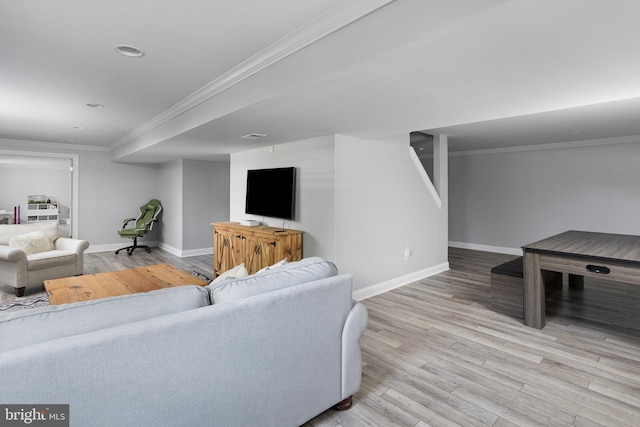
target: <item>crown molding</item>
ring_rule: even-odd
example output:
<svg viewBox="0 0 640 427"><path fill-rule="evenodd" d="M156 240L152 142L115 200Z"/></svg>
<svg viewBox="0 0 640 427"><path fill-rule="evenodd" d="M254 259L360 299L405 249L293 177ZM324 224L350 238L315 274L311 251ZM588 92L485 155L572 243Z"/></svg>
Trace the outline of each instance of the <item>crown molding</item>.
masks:
<svg viewBox="0 0 640 427"><path fill-rule="evenodd" d="M449 153L450 157L507 153L533 151L568 148L585 147L591 146L606 145L629 143L635 143L640 142L640 135L620 137L588 140L551 143L499 148L462 151Z"/></svg>
<svg viewBox="0 0 640 427"><path fill-rule="evenodd" d="M235 85L277 62L388 4L396 0L360 0L347 2L341 4L300 27L238 65L145 123L111 144L110 149L114 150L136 139Z"/></svg>
<svg viewBox="0 0 640 427"><path fill-rule="evenodd" d="M77 151L79 150L86 151L110 152L109 147L99 146L95 146L78 144L60 143L41 141L19 140L0 138L0 147L9 146L23 148L45 149L49 150L50 149L66 150Z"/></svg>

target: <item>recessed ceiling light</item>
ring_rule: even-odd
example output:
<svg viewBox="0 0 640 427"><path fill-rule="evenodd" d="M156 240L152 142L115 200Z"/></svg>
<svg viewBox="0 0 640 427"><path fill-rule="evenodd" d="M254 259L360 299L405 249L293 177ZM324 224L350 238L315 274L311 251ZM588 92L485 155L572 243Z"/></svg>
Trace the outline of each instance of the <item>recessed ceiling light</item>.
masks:
<svg viewBox="0 0 640 427"><path fill-rule="evenodd" d="M269 135L258 133L251 133L240 137L243 139L248 139L253 140L261 138L268 136Z"/></svg>
<svg viewBox="0 0 640 427"><path fill-rule="evenodd" d="M86 127L82 126L73 126L73 129L80 130L86 130Z"/></svg>
<svg viewBox="0 0 640 427"><path fill-rule="evenodd" d="M115 45L114 48L116 52L124 56L136 58L139 58L145 56L144 52L138 48L130 45Z"/></svg>
<svg viewBox="0 0 640 427"><path fill-rule="evenodd" d="M105 106L103 104L95 103L86 103L85 105L92 108L104 108Z"/></svg>

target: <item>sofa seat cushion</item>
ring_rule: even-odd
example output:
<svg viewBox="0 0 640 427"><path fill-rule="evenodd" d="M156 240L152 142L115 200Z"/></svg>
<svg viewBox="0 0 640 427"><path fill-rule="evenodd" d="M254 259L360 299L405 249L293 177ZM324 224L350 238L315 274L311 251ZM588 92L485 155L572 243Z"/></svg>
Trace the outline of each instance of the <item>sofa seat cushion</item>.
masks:
<svg viewBox="0 0 640 427"><path fill-rule="evenodd" d="M30 271L53 267L65 264L71 264L77 262L77 256L74 252L59 250L50 250L52 251L43 252L27 256L27 269Z"/></svg>
<svg viewBox="0 0 640 427"><path fill-rule="evenodd" d="M7 313L0 315L0 352L33 344L74 335L90 332L132 322L210 305L209 294L202 286L186 285L146 292L106 298L76 303L50 306Z"/></svg>
<svg viewBox="0 0 640 427"><path fill-rule="evenodd" d="M217 304L232 301L282 289L337 275L338 271L335 265L318 257L311 257L298 261L288 263L278 268L270 269L264 272L251 275L242 278L227 280L221 283L213 283L205 287L210 290L212 303Z"/></svg>

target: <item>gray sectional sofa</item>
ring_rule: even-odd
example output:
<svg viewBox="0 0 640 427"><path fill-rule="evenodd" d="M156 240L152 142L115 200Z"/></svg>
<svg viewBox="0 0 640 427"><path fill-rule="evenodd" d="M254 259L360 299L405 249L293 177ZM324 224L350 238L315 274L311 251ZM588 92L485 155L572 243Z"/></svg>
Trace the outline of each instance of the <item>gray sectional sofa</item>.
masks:
<svg viewBox="0 0 640 427"><path fill-rule="evenodd" d="M0 315L0 404L69 404L70 426L297 426L341 402L345 403L360 388L361 360L359 340L367 325L367 309L352 299L352 276L339 273L334 265L319 258L307 258L269 271L204 287L188 286L72 304L24 310Z"/></svg>

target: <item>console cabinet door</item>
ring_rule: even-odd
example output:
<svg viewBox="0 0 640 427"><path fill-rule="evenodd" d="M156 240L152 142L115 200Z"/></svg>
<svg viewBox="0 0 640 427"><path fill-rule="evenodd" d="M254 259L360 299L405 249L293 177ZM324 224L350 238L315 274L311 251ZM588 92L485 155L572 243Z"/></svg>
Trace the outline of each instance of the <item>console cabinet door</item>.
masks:
<svg viewBox="0 0 640 427"><path fill-rule="evenodd" d="M261 269L275 263L276 262L275 257L276 250L275 249L277 243L275 238L272 236L248 237L245 241L245 265L249 274L255 273Z"/></svg>
<svg viewBox="0 0 640 427"><path fill-rule="evenodd" d="M216 230L214 233L214 273L222 272L233 268L236 264L236 256L237 240L234 234L229 232Z"/></svg>
<svg viewBox="0 0 640 427"><path fill-rule="evenodd" d="M245 226L235 223L213 223L214 231L214 277L244 262L248 274L252 274L285 258L289 261L296 261L302 259L302 231L262 226Z"/></svg>

